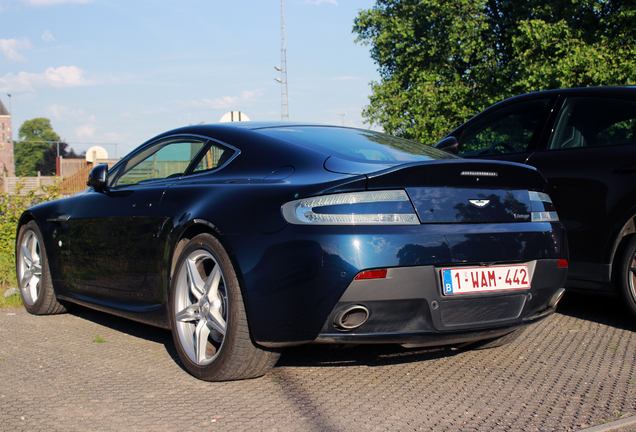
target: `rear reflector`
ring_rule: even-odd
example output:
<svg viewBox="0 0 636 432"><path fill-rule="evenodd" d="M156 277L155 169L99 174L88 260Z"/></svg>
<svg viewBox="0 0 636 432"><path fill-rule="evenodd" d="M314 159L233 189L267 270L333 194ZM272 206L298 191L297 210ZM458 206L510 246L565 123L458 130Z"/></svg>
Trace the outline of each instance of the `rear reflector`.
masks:
<svg viewBox="0 0 636 432"><path fill-rule="evenodd" d="M355 280L376 279L386 278L387 272L386 268L382 270L378 270L364 271L355 276Z"/></svg>
<svg viewBox="0 0 636 432"><path fill-rule="evenodd" d="M568 262L567 260L563 259L559 259L558 262L558 266L559 268L564 267L569 267Z"/></svg>

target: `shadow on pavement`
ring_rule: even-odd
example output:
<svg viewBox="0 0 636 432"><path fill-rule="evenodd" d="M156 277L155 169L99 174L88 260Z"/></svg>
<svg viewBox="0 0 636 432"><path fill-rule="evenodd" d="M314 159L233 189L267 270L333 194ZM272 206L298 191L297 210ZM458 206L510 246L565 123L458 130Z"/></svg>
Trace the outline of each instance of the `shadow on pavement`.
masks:
<svg viewBox="0 0 636 432"><path fill-rule="evenodd" d="M448 357L455 355L460 351L447 347L423 348L404 348L398 345L389 345L348 345L344 346L320 345L306 345L284 349L277 366L300 366L305 367L312 366L321 367L357 365L379 366L415 362L426 360ZM70 314L94 323L135 337L162 344L166 351L179 366L185 370L176 352L170 331L74 304L70 310Z"/></svg>
<svg viewBox="0 0 636 432"><path fill-rule="evenodd" d="M626 308L622 303L622 299L614 294L599 292L583 291L568 289L563 298L557 307L557 313L560 314L582 319L613 327L631 331L636 331L636 318L633 318Z"/></svg>
<svg viewBox="0 0 636 432"><path fill-rule="evenodd" d="M69 313L80 318L85 319L94 323L132 336L138 338L143 339L163 345L166 351L170 356L184 371L186 370L182 364L175 349L173 339L170 331L165 329L134 321L127 318L116 316L108 313L95 310L75 304L71 306Z"/></svg>
<svg viewBox="0 0 636 432"><path fill-rule="evenodd" d="M286 348L276 366L330 367L347 366L347 365L358 366L362 365L369 366L381 366L420 362L429 360L452 357L462 351L449 347L404 348L399 345L382 344L380 345L353 345L349 346L315 345L308 345Z"/></svg>
<svg viewBox="0 0 636 432"><path fill-rule="evenodd" d="M351 365L381 366L399 364L412 363L455 356L462 351L452 347L404 348L398 345L387 344L373 345L326 345L319 344L285 348L276 366L299 367L335 367ZM557 313L630 331L636 331L636 321L622 304L620 298L611 294L573 290L568 290L557 308ZM73 315L130 335L164 345L166 351L179 366L185 370L176 352L170 331L137 322L80 306L74 305L71 311Z"/></svg>

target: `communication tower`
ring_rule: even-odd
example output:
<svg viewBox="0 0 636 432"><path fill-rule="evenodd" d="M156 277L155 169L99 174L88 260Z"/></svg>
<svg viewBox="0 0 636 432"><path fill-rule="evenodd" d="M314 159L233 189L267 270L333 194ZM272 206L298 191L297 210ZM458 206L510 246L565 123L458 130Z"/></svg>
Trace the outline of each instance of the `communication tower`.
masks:
<svg viewBox="0 0 636 432"><path fill-rule="evenodd" d="M289 121L288 91L287 76L286 46L285 26L284 0L281 0L281 66L275 68L280 71L281 75L280 79L276 79L281 85L281 121Z"/></svg>

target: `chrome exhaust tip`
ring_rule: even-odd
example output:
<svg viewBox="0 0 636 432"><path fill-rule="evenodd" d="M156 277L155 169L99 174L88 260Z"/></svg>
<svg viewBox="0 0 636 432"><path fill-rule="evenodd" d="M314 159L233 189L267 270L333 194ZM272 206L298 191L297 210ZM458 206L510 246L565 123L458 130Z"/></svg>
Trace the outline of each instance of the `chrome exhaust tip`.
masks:
<svg viewBox="0 0 636 432"><path fill-rule="evenodd" d="M561 288L557 290L557 291L552 297L549 302L548 305L549 308L555 308L559 302L562 298L565 292L565 288Z"/></svg>
<svg viewBox="0 0 636 432"><path fill-rule="evenodd" d="M366 307L359 305L352 305L340 310L335 316L333 324L337 329L347 331L353 330L364 324L369 319L369 311Z"/></svg>

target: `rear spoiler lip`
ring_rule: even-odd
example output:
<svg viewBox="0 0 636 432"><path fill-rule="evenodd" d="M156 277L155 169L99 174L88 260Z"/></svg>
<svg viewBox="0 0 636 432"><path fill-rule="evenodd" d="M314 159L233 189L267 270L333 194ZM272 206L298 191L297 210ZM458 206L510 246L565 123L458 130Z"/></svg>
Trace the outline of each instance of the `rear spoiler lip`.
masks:
<svg viewBox="0 0 636 432"><path fill-rule="evenodd" d="M535 167L506 161L453 159L437 160L408 163L368 174L367 188L370 190L386 188L424 187L446 187L491 188L516 190L523 189L546 192L548 187L547 181Z"/></svg>

